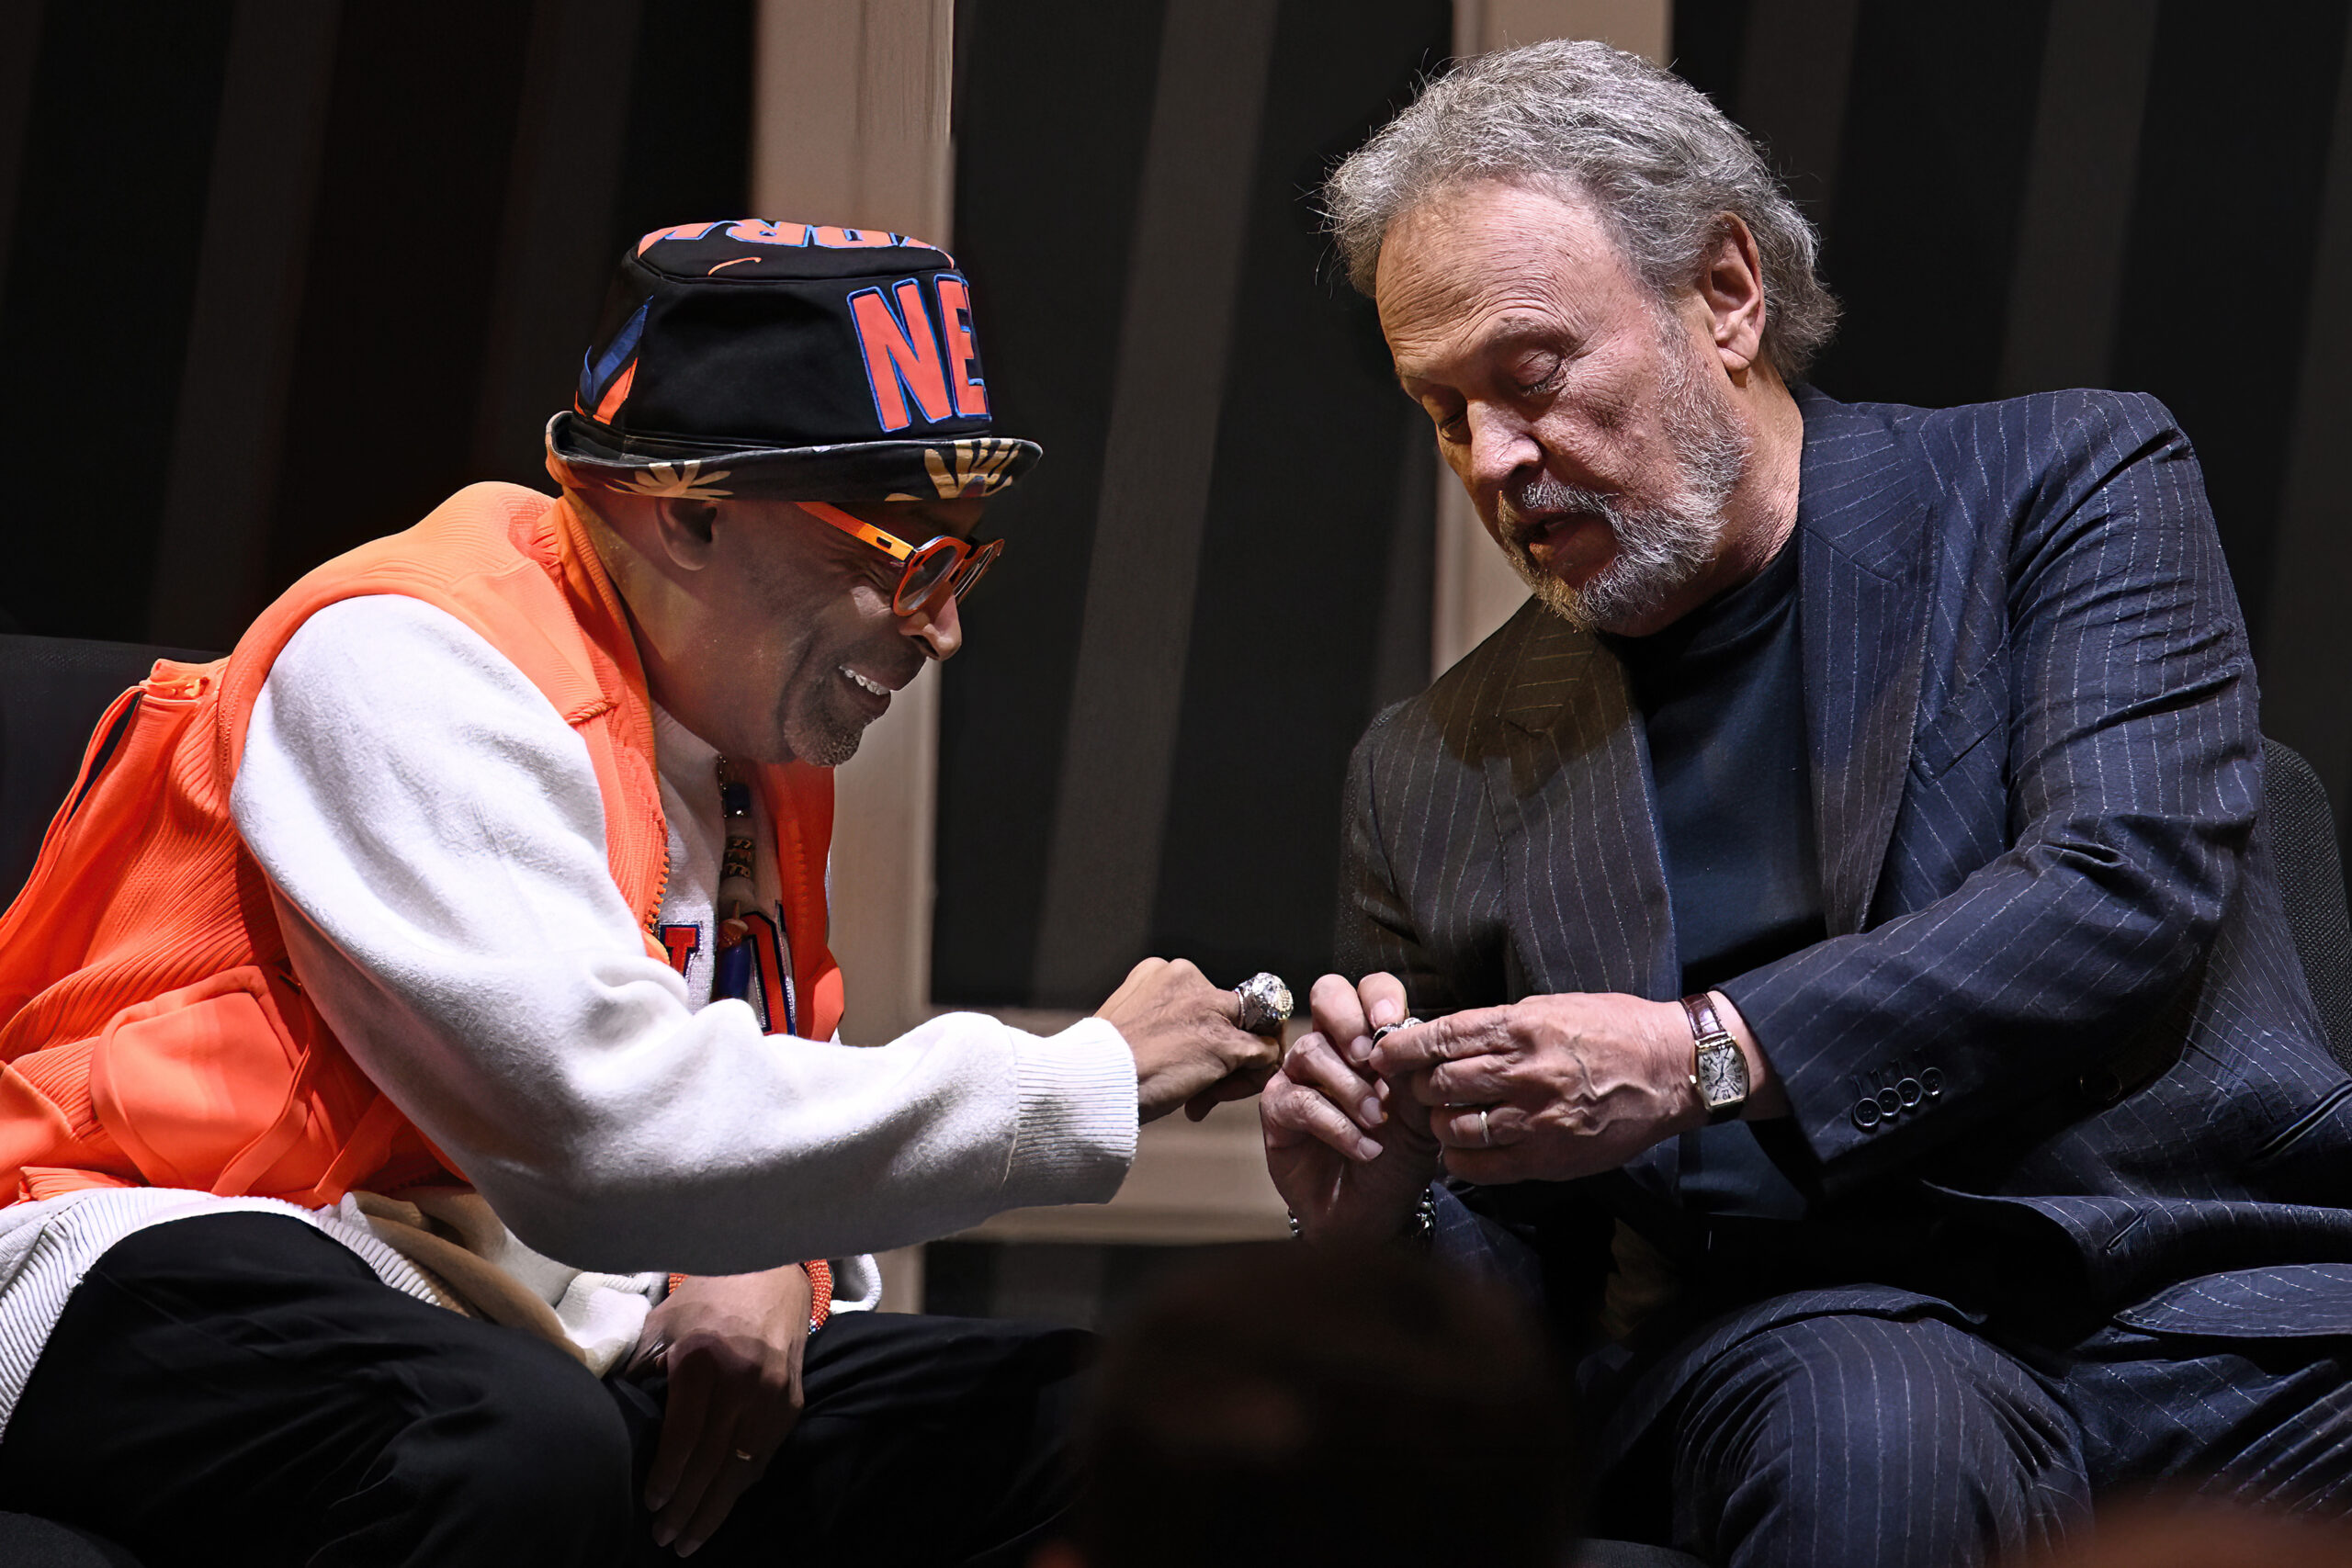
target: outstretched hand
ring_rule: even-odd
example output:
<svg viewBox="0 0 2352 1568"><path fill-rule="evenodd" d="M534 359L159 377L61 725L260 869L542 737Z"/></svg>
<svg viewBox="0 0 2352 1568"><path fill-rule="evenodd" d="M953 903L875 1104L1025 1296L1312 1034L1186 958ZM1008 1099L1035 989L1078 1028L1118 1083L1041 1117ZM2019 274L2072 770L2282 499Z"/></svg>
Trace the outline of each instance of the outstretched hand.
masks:
<svg viewBox="0 0 2352 1568"><path fill-rule="evenodd" d="M1184 1105L1196 1121L1219 1100L1255 1094L1279 1056L1279 1043L1246 1032L1238 1027L1239 1001L1231 989L1216 987L1189 961L1149 958L1140 962L1096 1013L1117 1029L1136 1061L1140 1121L1149 1122Z"/></svg>
<svg viewBox="0 0 2352 1568"><path fill-rule="evenodd" d="M645 1491L645 1504L653 1512L655 1542L689 1556L718 1529L738 1499L759 1479L797 1423L803 1405L803 1362L814 1295L808 1272L796 1265L751 1275L684 1279L650 1313L628 1371L633 1374L658 1365L667 1371L668 1388L660 1433Z"/></svg>

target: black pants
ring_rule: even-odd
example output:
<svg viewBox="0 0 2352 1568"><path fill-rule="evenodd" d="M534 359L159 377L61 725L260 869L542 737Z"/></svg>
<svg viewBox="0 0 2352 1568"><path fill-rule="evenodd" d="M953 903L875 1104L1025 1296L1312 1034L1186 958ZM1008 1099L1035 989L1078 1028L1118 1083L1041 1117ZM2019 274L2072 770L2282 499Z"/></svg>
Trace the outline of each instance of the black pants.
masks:
<svg viewBox="0 0 2352 1568"><path fill-rule="evenodd" d="M599 1381L555 1348L523 1334L459 1316L385 1287L356 1256L298 1220L247 1213L187 1219L141 1231L107 1251L72 1296L0 1443L0 1509L39 1514L109 1535L156 1568L190 1564L433 1565L618 1565L678 1561L655 1548L639 1494L659 1428L662 1384ZM1018 1564L1069 1501L1063 1449L1078 1373L1091 1343L1084 1334L978 1320L852 1314L834 1318L809 1341L800 1425L695 1561L714 1563Z"/></svg>

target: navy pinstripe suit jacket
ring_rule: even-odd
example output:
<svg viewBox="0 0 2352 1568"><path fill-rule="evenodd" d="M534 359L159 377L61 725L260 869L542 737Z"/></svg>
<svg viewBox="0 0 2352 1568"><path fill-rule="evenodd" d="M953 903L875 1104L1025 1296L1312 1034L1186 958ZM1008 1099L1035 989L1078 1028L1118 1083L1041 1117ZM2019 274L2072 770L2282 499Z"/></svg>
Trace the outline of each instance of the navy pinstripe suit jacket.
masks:
<svg viewBox="0 0 2352 1568"><path fill-rule="evenodd" d="M1786 1085L1795 1118L1764 1141L1826 1214L1937 1241L1972 1277L1939 1276L1933 1296L2046 1304L2084 1324L2118 1314L2144 1329L2250 1335L2352 1334L2352 1082L2330 1057L2302 978L2266 848L2256 691L2244 628L2190 446L2159 403L2142 396L2077 391L1945 411L1841 404L1800 388L1804 432L1798 535L1804 708L1828 940L1725 984ZM1675 997L1680 974L1641 721L1613 656L1532 603L1428 690L1376 719L1352 760L1339 950L1351 972L1395 971L1419 1010L1445 1010L1568 990ZM1514 1233L1538 1246L1593 1247L1588 1211L1621 1203L1632 1184L1618 1175L1550 1188ZM1849 1299L1818 1292L1748 1304L1702 1339ZM1858 1310L1923 1298L1862 1289ZM1510 1247L1492 1224L1458 1246Z"/></svg>

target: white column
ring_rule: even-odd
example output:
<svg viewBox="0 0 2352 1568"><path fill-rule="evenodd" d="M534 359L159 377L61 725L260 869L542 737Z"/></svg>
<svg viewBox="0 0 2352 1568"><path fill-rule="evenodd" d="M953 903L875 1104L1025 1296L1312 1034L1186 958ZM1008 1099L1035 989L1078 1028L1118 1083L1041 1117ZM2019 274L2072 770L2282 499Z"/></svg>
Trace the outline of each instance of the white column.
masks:
<svg viewBox="0 0 2352 1568"><path fill-rule="evenodd" d="M891 231L950 245L954 160L949 134L954 0L762 0L759 11L751 184L757 217ZM842 1032L850 1042L875 1044L921 1022L928 1006L939 692L937 673L927 669L868 730L856 758L837 772L830 945L844 970L848 1007ZM921 1249L908 1248L883 1257L885 1306L915 1311L921 1302Z"/></svg>
<svg viewBox="0 0 2352 1568"><path fill-rule="evenodd" d="M1528 591L1487 534L1459 481L1442 463L1438 467L1431 653L1432 675L1451 666L1504 622L1525 600ZM1667 58L1670 37L1670 0L1454 0L1454 53L1463 56L1550 39L1597 39L1657 62Z"/></svg>

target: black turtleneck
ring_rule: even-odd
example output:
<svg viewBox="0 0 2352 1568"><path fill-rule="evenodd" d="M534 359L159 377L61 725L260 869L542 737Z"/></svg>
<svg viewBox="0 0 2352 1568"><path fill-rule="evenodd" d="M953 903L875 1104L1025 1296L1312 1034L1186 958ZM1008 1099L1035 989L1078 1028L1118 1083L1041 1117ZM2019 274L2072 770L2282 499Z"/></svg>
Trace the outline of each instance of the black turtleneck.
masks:
<svg viewBox="0 0 2352 1568"><path fill-rule="evenodd" d="M1684 993L1699 991L1824 939L1826 935L1811 798L1799 645L1798 541L1793 536L1763 572L1650 637L1602 638L1623 664L1645 726ZM1686 1211L1795 1219L1803 1201L1740 1122L1685 1134L1677 1158L1645 1162Z"/></svg>

